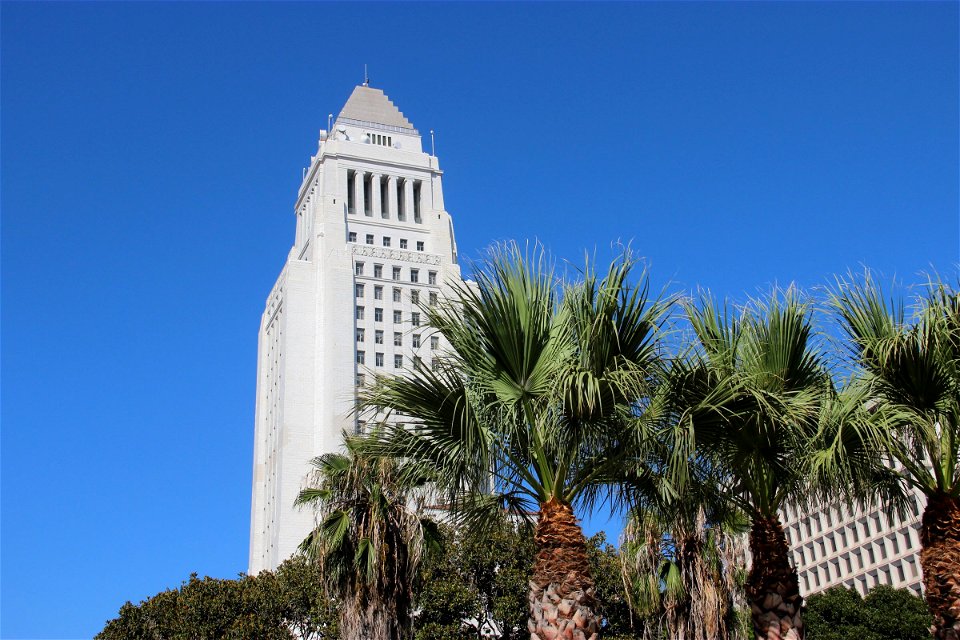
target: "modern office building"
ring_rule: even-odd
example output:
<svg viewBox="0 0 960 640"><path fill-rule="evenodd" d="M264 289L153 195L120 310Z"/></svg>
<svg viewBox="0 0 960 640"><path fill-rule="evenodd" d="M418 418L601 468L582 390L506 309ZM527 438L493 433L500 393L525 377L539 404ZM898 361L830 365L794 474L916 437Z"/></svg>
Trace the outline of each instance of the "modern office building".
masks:
<svg viewBox="0 0 960 640"><path fill-rule="evenodd" d="M919 559L920 546L919 533L921 516L926 505L926 497L917 490L912 490L908 518L888 520L881 506L869 510L851 509L839 503L804 512L789 507L781 515L797 569L801 594L807 596L835 586L855 588L862 596L877 585L890 585L897 588L908 588L920 595L922 588L922 577Z"/></svg>
<svg viewBox="0 0 960 640"><path fill-rule="evenodd" d="M441 348L442 337L429 334L424 326L423 306L436 303L460 276L451 217L445 209L439 160L423 150L420 133L382 91L364 84L356 87L329 129L320 132L318 149L311 159L295 200L295 239L284 266L266 302L259 333L255 435L249 573L274 568L293 553L314 524L314 513L294 509L293 502L306 481L311 457L340 449L343 434L364 428L354 412L357 387L369 381L372 373L399 373L418 366L430 366Z"/></svg>

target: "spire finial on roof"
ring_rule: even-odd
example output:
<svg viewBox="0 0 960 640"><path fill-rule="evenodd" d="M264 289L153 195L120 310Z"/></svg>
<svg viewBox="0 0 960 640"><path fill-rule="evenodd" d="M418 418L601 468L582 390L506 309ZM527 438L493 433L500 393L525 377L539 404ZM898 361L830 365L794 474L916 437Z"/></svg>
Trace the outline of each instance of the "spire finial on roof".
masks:
<svg viewBox="0 0 960 640"><path fill-rule="evenodd" d="M368 87L369 87L369 85L370 81L367 69L367 65L365 62L364 67L364 77L363 86Z"/></svg>

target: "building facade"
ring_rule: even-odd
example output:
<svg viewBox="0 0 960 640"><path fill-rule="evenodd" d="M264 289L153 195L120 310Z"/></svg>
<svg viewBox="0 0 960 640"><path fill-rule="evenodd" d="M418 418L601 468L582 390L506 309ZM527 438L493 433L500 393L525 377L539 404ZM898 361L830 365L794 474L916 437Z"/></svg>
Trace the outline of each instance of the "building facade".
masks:
<svg viewBox="0 0 960 640"><path fill-rule="evenodd" d="M318 147L297 194L295 208L296 234L285 264L266 302L259 333L249 573L273 569L292 554L314 524L313 512L293 508L294 499L305 484L311 458L340 449L344 432L358 432L365 426L353 412L358 387L370 381L373 373L399 373L418 366L429 366L442 348L442 337L430 334L424 326L423 307L437 302L460 277L452 220L445 208L438 158L423 151L420 133L381 90L365 85L357 86L328 131L321 131Z"/></svg>
<svg viewBox="0 0 960 640"><path fill-rule="evenodd" d="M921 517L926 504L926 497L914 488L909 499L909 513L905 519L888 519L880 506L870 509L849 508L839 502L816 510L800 510L789 507L780 514L797 570L801 594L807 596L837 586L856 589L862 596L878 585L888 585L898 588L908 588L918 595L922 593L922 577L919 559L920 546L919 535Z"/></svg>

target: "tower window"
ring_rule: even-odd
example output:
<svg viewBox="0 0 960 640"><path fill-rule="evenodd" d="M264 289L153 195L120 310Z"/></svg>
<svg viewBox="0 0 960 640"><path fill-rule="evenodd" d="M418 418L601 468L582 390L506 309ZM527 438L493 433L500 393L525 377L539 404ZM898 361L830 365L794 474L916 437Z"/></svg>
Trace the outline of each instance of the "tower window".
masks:
<svg viewBox="0 0 960 640"><path fill-rule="evenodd" d="M432 285L436 285L437 283L437 273L434 271L430 271L428 274L428 283Z"/></svg>
<svg viewBox="0 0 960 640"><path fill-rule="evenodd" d="M419 304L419 297L420 291L415 289L411 291L411 301L414 305Z"/></svg>
<svg viewBox="0 0 960 640"><path fill-rule="evenodd" d="M402 333L398 332L394 332L394 346L402 346Z"/></svg>
<svg viewBox="0 0 960 640"><path fill-rule="evenodd" d="M357 306L355 312L355 316L357 320L363 320L364 318L364 314L365 308L362 306Z"/></svg>
<svg viewBox="0 0 960 640"><path fill-rule="evenodd" d="M356 341L359 342L364 342L365 338L365 331L363 328L360 328L356 329Z"/></svg>
<svg viewBox="0 0 960 640"><path fill-rule="evenodd" d="M364 271L364 263L362 262L359 262L355 263L355 274L358 275L363 275Z"/></svg>
<svg viewBox="0 0 960 640"><path fill-rule="evenodd" d="M393 313L393 323L398 324L402 322L402 311L396 309Z"/></svg>
<svg viewBox="0 0 960 640"><path fill-rule="evenodd" d="M374 318L375 322L382 322L383 320L383 309L381 308L375 308L375 316Z"/></svg>
<svg viewBox="0 0 960 640"><path fill-rule="evenodd" d="M414 220L417 224L422 222L421 213L421 194L422 190L420 181L415 181L413 185L413 196L414 216Z"/></svg>
<svg viewBox="0 0 960 640"><path fill-rule="evenodd" d="M422 241L417 241L416 248L417 251L424 251L425 247L425 243Z"/></svg>
<svg viewBox="0 0 960 640"><path fill-rule="evenodd" d="M385 235L382 239L382 243L384 247L390 247L391 245L391 238Z"/></svg>
<svg viewBox="0 0 960 640"><path fill-rule="evenodd" d="M399 267L393 267L392 274L393 280L398 282L401 278L401 268Z"/></svg>
<svg viewBox="0 0 960 640"><path fill-rule="evenodd" d="M385 354L377 352L379 353L375 353L375 366L380 367L382 367L384 363L384 355Z"/></svg>
<svg viewBox="0 0 960 640"><path fill-rule="evenodd" d="M420 313L418 312L414 312L411 314L412 320L412 324L416 327L420 326Z"/></svg>
<svg viewBox="0 0 960 640"><path fill-rule="evenodd" d="M374 243L374 235L372 234L366 234L366 244L371 245L375 244Z"/></svg>
<svg viewBox="0 0 960 640"><path fill-rule="evenodd" d="M402 221L405 220L406 214L406 201L405 196L408 180L403 179L397 181L398 209L397 207L398 216L398 220Z"/></svg>
<svg viewBox="0 0 960 640"><path fill-rule="evenodd" d="M430 341L430 349L433 350L437 350L439 346L439 337L437 336L431 336Z"/></svg>
<svg viewBox="0 0 960 640"><path fill-rule="evenodd" d="M394 368L397 369L401 369L403 366L403 356L401 355L395 355L394 358Z"/></svg>
<svg viewBox="0 0 960 640"><path fill-rule="evenodd" d="M415 283L419 282L419 270L417 269L411 269L410 272L410 282Z"/></svg>
<svg viewBox="0 0 960 640"><path fill-rule="evenodd" d="M421 338L420 334L413 334L412 339L412 346L415 348L419 348L421 345Z"/></svg>
<svg viewBox="0 0 960 640"><path fill-rule="evenodd" d="M383 344L384 342L384 332L381 330L376 330L375 333L375 344Z"/></svg>
<svg viewBox="0 0 960 640"><path fill-rule="evenodd" d="M355 297L362 298L364 295L364 284L360 283L356 284L355 285Z"/></svg>
<svg viewBox="0 0 960 640"><path fill-rule="evenodd" d="M393 288L393 294L392 294L394 303L395 302L400 302L401 300L401 288Z"/></svg>
<svg viewBox="0 0 960 640"><path fill-rule="evenodd" d="M365 351L359 350L356 353L356 363L361 365L365 364Z"/></svg>
<svg viewBox="0 0 960 640"><path fill-rule="evenodd" d="M348 235L348 241L354 244L357 240L357 233L355 232L349 232Z"/></svg>
<svg viewBox="0 0 960 640"><path fill-rule="evenodd" d="M383 266L379 264L375 264L374 267L374 277L377 278L382 278L383 276L382 277Z"/></svg>
<svg viewBox="0 0 960 640"><path fill-rule="evenodd" d="M364 209L364 213L368 216L372 214L372 174L363 174L363 187Z"/></svg>
<svg viewBox="0 0 960 640"><path fill-rule="evenodd" d="M374 287L374 299L377 300L382 300L383 298L383 287L378 285Z"/></svg>
<svg viewBox="0 0 960 640"><path fill-rule="evenodd" d="M430 292L429 295L429 302L430 306L433 306L437 304L438 298L437 293L435 292Z"/></svg>
<svg viewBox="0 0 960 640"><path fill-rule="evenodd" d="M404 238L401 238L400 241L400 245L399 245L401 249L407 249L408 247L408 240Z"/></svg>
<svg viewBox="0 0 960 640"><path fill-rule="evenodd" d="M389 176L381 176L380 181L381 217L384 218L389 218Z"/></svg>
<svg viewBox="0 0 960 640"><path fill-rule="evenodd" d="M356 171L348 171L347 178L347 197L348 213L356 213L355 191Z"/></svg>

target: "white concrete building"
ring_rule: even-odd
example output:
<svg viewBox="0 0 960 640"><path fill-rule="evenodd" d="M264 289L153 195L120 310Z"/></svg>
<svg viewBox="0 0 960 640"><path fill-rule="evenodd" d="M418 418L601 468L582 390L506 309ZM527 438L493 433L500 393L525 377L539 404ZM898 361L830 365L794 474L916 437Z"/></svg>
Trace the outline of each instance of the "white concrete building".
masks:
<svg viewBox="0 0 960 640"><path fill-rule="evenodd" d="M919 490L913 490L908 518L889 521L880 507L871 510L849 509L842 504L832 504L817 510L804 511L788 508L781 515L798 574L801 594L805 597L835 586L855 588L862 596L877 585L890 585L896 588L908 588L921 595L922 578L919 556L920 547L919 534L921 516L926 505L926 498Z"/></svg>
<svg viewBox="0 0 960 640"><path fill-rule="evenodd" d="M254 461L249 573L274 568L291 555L315 523L312 512L295 510L292 503L304 485L311 457L340 449L343 431L359 431L363 426L353 414L357 386L365 383L373 372L399 372L417 366L428 366L441 348L440 339L424 330L422 306L435 303L460 275L451 217L445 209L438 158L423 151L419 132L380 89L357 85L330 130L320 132L319 147L304 175L295 203L296 229L294 245L266 303L259 334Z"/></svg>

